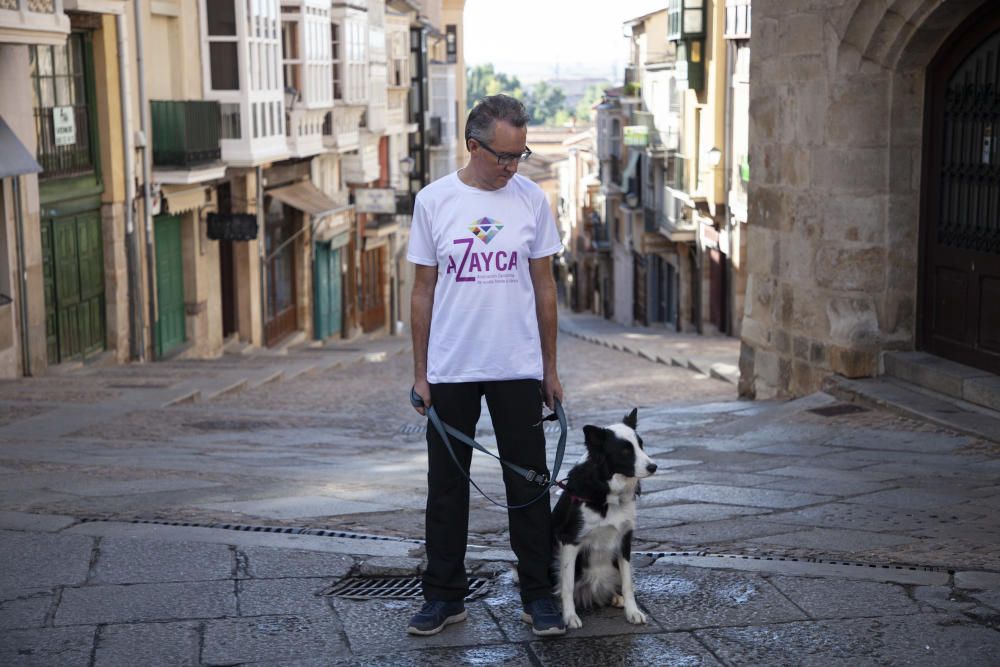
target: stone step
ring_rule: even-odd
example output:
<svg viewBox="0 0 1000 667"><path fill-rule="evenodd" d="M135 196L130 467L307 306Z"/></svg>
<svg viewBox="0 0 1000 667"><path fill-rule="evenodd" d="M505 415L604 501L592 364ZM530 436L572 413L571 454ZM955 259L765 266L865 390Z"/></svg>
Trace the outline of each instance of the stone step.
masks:
<svg viewBox="0 0 1000 667"><path fill-rule="evenodd" d="M887 352L883 354L884 375L944 395L996 411L1000 411L1000 377L985 371L964 365L923 352Z"/></svg>
<svg viewBox="0 0 1000 667"><path fill-rule="evenodd" d="M840 399L881 407L914 419L938 424L953 430L1000 444L1000 411L991 410L954 397L888 376L856 380L834 375L825 379L823 387L824 391Z"/></svg>

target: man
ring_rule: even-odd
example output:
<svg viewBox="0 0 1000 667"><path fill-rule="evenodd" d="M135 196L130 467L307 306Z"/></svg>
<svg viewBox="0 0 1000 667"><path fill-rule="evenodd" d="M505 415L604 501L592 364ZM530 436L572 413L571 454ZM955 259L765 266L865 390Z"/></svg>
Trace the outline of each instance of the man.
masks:
<svg viewBox="0 0 1000 667"><path fill-rule="evenodd" d="M548 475L541 418L541 402L551 407L563 394L556 367L556 292L550 260L562 247L545 195L531 180L516 174L519 162L531 155L526 142L528 115L519 100L499 94L481 99L468 115L465 141L471 157L465 167L428 185L416 197L407 259L416 264L411 310L414 357L414 390L446 423L472 437L480 414L481 398L485 395L501 458ZM467 617L463 601L467 593L465 566L469 510L469 485L434 429L427 428L429 468L426 519L427 568L423 577L424 605L407 626L410 634L431 635ZM565 626L551 594L552 539L549 499L545 497L526 508L508 510L511 545L517 557L524 619L537 635L564 634ZM503 469L508 505L524 504L537 496L541 487ZM472 449L456 442L454 450L468 472Z"/></svg>

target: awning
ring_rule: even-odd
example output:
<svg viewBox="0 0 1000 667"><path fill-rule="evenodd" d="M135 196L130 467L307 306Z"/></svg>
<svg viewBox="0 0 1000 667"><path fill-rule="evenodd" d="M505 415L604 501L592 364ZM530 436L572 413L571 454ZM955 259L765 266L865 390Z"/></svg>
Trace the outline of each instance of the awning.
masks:
<svg viewBox="0 0 1000 667"><path fill-rule="evenodd" d="M43 170L40 166L2 118L0 116L0 178L4 178L32 173L38 173Z"/></svg>
<svg viewBox="0 0 1000 667"><path fill-rule="evenodd" d="M267 190L266 193L284 203L308 214L316 218L320 218L336 212L346 207L334 201L321 191L310 181L300 181L295 184L274 189Z"/></svg>

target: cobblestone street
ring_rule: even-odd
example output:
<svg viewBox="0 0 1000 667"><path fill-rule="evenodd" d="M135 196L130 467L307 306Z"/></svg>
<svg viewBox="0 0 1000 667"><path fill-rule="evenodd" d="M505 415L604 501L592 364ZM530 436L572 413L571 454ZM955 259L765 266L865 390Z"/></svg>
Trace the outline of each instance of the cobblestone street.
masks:
<svg viewBox="0 0 1000 667"><path fill-rule="evenodd" d="M130 368L89 368L63 376L0 384L0 553L6 562L0 623L7 631L0 657L7 665L28 654L47 664L138 664L128 641L152 635L179 664L332 664L434 664L504 658L518 664L598 664L667 660L680 664L867 664L908 661L918 664L989 664L1000 649L1000 548L999 451L994 443L819 393L793 402L738 402L734 384L717 375L589 341L576 329L558 342L570 429L566 468L582 453L582 425L610 423L638 406L640 432L660 471L644 484L634 545L639 603L653 619L646 627L627 626L615 611L593 613L568 640L537 642L517 619L517 592L506 571L510 559L506 513L473 494L469 563L471 570L496 579L482 601L471 602L470 622L428 641L405 638L403 624L415 603L316 597L347 574L413 575L421 568L425 466L424 422L406 403L412 363L407 339L389 338L293 350L285 356L224 357L216 362L177 362ZM477 455L472 474L488 493L503 498L497 463ZM486 410L476 438L486 446L495 446ZM312 531L288 536L274 528ZM548 428L550 447L559 434Z"/></svg>

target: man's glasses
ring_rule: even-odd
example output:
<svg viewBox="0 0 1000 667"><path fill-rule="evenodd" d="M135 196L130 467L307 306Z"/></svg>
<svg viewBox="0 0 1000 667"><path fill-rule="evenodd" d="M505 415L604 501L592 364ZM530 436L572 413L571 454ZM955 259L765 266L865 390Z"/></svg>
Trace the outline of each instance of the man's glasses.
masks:
<svg viewBox="0 0 1000 667"><path fill-rule="evenodd" d="M479 140L479 145L497 158L497 162L498 166L504 167L516 162L521 162L526 160L532 155L532 151L526 146L524 151L518 154L504 153L498 153L485 143Z"/></svg>

